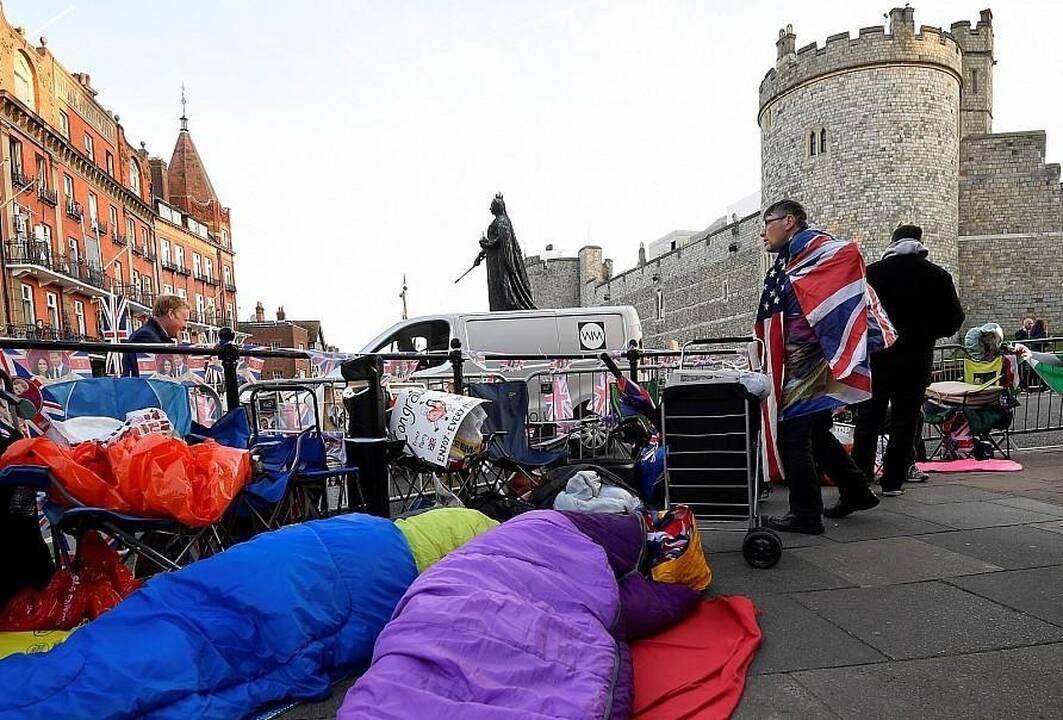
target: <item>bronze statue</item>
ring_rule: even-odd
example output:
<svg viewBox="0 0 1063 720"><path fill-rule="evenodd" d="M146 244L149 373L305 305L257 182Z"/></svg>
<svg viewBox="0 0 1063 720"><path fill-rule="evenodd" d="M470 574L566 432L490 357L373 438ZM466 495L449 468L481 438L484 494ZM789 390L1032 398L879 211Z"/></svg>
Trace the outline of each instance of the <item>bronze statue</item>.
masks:
<svg viewBox="0 0 1063 720"><path fill-rule="evenodd" d="M479 241L481 249L472 267L477 266L486 258L490 311L521 310L536 309L533 299L522 252L515 236L512 224L506 212L503 196L499 192L491 202L490 211L495 216L486 233Z"/></svg>

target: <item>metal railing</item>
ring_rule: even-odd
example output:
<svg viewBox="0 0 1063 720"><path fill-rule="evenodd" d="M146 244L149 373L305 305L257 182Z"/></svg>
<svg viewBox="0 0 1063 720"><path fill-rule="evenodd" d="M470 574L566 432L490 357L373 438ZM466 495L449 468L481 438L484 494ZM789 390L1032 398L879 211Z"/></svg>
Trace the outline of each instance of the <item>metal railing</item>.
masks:
<svg viewBox="0 0 1063 720"><path fill-rule="evenodd" d="M218 280L212 275L207 274L200 271L195 271L193 274L195 279L210 285L214 286L218 285Z"/></svg>
<svg viewBox="0 0 1063 720"><path fill-rule="evenodd" d="M9 324L4 327L4 337L46 340L65 340L83 342L97 342L99 338L85 334L76 333L68 329L55 328L48 325L42 325Z"/></svg>
<svg viewBox="0 0 1063 720"><path fill-rule="evenodd" d="M28 242L6 242L4 246L8 265L19 264L30 264L88 284L103 290L108 290L111 283L109 275L100 267L88 264L81 260L75 260L54 252L48 243Z"/></svg>
<svg viewBox="0 0 1063 720"><path fill-rule="evenodd" d="M42 185L39 185L37 192L37 196L40 201L55 208L58 203L58 196L56 191L48 189Z"/></svg>
<svg viewBox="0 0 1063 720"><path fill-rule="evenodd" d="M11 174L12 180L12 185L18 188L24 188L30 185L35 180L25 175L19 170L13 169Z"/></svg>
<svg viewBox="0 0 1063 720"><path fill-rule="evenodd" d="M111 237L112 242L117 245L122 246L126 246L128 243L128 239L123 235L119 232L117 228L112 228Z"/></svg>
<svg viewBox="0 0 1063 720"><path fill-rule="evenodd" d="M65 212L68 217L80 222L83 218L83 211L80 204L76 201L68 198L66 204Z"/></svg>

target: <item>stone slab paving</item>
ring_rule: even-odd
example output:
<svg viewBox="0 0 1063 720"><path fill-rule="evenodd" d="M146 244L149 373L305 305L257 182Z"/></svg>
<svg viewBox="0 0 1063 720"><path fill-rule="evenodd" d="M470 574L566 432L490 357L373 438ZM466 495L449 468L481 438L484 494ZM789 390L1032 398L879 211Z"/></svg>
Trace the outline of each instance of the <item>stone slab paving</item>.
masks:
<svg viewBox="0 0 1063 720"><path fill-rule="evenodd" d="M999 527L941 533L919 536L918 540L950 550L956 553L981 560L1010 570L1063 564L1063 534L1049 532L1048 528L1036 525Z"/></svg>
<svg viewBox="0 0 1063 720"><path fill-rule="evenodd" d="M1005 572L994 575L951 579L949 583L982 597L1059 626L1063 628L1063 565Z"/></svg>

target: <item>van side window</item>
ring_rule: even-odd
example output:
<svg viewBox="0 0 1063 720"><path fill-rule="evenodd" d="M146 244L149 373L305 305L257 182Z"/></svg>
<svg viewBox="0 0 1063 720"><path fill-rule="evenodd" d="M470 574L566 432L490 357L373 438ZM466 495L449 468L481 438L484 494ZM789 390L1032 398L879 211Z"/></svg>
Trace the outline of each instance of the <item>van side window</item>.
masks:
<svg viewBox="0 0 1063 720"><path fill-rule="evenodd" d="M375 348L373 352L386 353L423 352L445 352L449 350L450 338L450 328L448 322L444 320L434 320L405 326L397 331ZM417 369L423 369L440 365L446 362L446 357L428 361L422 361Z"/></svg>

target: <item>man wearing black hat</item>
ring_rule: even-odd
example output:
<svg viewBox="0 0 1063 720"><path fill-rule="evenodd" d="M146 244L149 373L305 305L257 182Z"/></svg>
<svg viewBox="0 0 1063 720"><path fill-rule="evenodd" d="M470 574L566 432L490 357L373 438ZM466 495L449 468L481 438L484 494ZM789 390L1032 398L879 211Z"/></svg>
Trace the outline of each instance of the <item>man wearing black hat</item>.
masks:
<svg viewBox="0 0 1063 720"><path fill-rule="evenodd" d="M963 323L964 316L951 275L944 269L927 259L928 251L921 241L923 229L914 225L900 225L894 233L891 243L880 260L867 266L867 278L898 333L898 339L892 346L873 355L871 359L872 398L858 406L852 458L869 478L873 479L877 437L889 406L890 410L890 434L883 463L882 495L895 496L903 493L902 487L914 458L914 444L925 392L930 380L934 346L937 340L955 334ZM828 517L842 517L856 510L841 503L825 512Z"/></svg>

